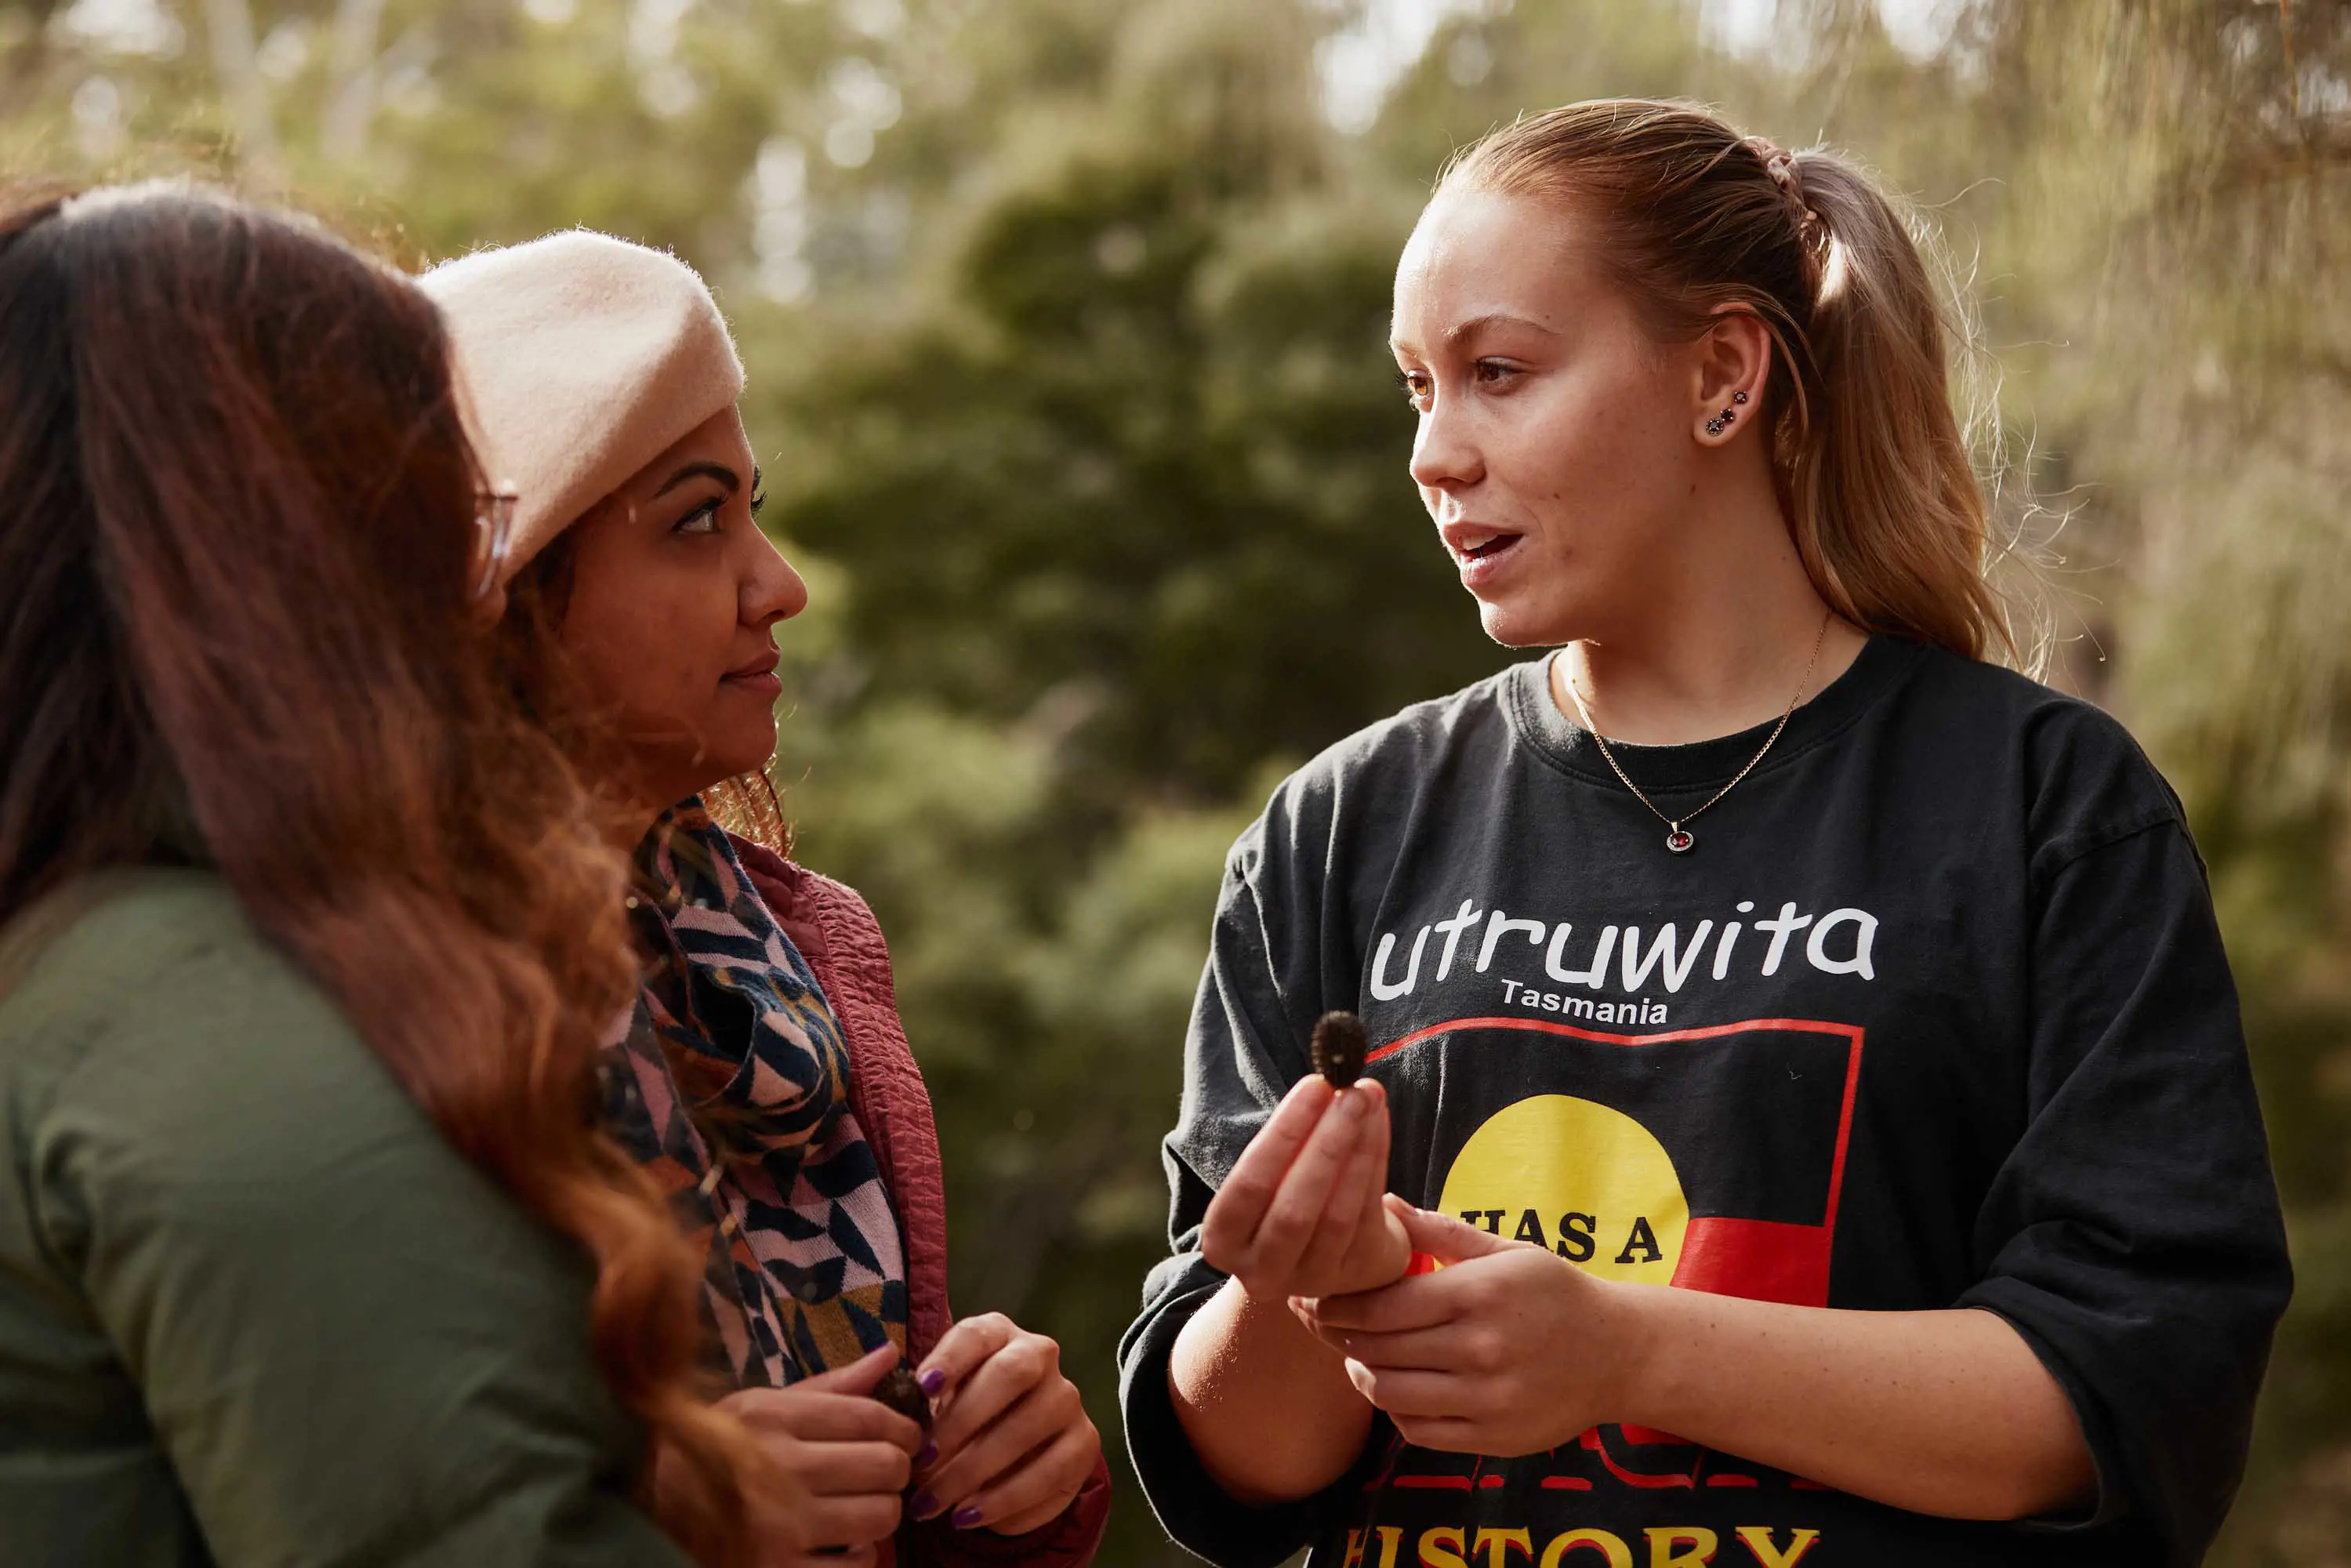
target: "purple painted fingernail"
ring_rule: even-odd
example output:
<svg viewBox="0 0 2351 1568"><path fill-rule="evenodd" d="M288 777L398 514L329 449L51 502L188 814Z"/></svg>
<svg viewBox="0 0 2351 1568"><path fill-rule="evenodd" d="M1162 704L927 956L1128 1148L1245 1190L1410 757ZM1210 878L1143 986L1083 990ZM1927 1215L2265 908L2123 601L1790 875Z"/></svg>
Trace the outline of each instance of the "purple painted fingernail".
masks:
<svg viewBox="0 0 2351 1568"><path fill-rule="evenodd" d="M914 1464L917 1469L925 1468L935 1461L939 1454L935 1441L926 1440L914 1458Z"/></svg>
<svg viewBox="0 0 2351 1568"><path fill-rule="evenodd" d="M943 1368L934 1367L921 1374L916 1381L926 1395L935 1396L940 1392L946 1381L946 1375Z"/></svg>
<svg viewBox="0 0 2351 1568"><path fill-rule="evenodd" d="M958 1529L969 1529L980 1523L983 1511L974 1506L967 1506L957 1511L953 1517L953 1525Z"/></svg>
<svg viewBox="0 0 2351 1568"><path fill-rule="evenodd" d="M940 1512L941 1505L927 1490L916 1493L910 1505L911 1516L918 1521L928 1520Z"/></svg>

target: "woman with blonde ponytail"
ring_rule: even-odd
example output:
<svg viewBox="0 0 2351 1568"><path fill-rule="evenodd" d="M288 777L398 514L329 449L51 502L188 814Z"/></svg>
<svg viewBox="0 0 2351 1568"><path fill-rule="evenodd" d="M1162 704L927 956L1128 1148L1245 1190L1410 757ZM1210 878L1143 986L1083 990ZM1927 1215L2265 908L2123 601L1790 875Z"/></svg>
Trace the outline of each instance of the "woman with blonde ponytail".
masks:
<svg viewBox="0 0 2351 1568"><path fill-rule="evenodd" d="M2011 671L2020 641L1991 584L1985 502L1952 395L1952 309L1900 210L1868 174L1833 152L1789 152L1688 105L1604 100L1554 110L1488 137L1447 172L1402 256L1392 346L1418 422L1411 474L1490 636L1541 656L1345 739L1287 780L1232 852L1189 1041L1182 1118L1167 1140L1175 1243L1122 1350L1126 1429L1144 1490L1176 1537L1217 1564L1272 1564L1303 1546L1315 1568L2196 1563L2228 1508L2289 1270L2264 1136L2208 887L2175 797L2118 724ZM1361 1015L1367 1067L1312 1071L1314 1026L1331 1010Z"/></svg>

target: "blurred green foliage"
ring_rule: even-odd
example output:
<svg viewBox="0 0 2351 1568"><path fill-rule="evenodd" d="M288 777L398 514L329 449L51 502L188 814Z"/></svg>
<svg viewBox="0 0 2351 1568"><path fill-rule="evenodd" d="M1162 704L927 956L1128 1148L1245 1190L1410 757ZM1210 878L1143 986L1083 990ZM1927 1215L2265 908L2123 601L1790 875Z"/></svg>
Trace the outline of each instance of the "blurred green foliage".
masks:
<svg viewBox="0 0 2351 1568"><path fill-rule="evenodd" d="M1782 0L1768 29L1738 26L1759 7L1669 0L1458 0L1365 124L1335 130L1322 93L1370 37L1361 0L0 0L0 162L71 178L190 168L285 192L413 261L581 223L677 248L713 278L743 340L778 531L811 575L815 605L782 634L792 693L778 767L807 861L862 888L892 933L908 1025L934 1089L950 1168L956 1297L1056 1333L1115 1448L1113 1344L1162 1245L1156 1138L1174 1117L1180 1042L1223 852L1282 769L1361 724L1497 667L1405 481L1409 424L1382 345L1390 268L1426 185L1451 150L1520 111L1603 93L1697 96L1788 143L1819 137L1858 151L1923 203L1974 295L2006 434L1985 445L2004 524L2037 567L2056 680L2116 707L2189 799L2237 962L2301 1268L2245 1497L2219 1561L2351 1564L2351 841L2344 818L2351 747L2351 2L2336 0ZM1129 1482L1105 1563L1176 1562Z"/></svg>

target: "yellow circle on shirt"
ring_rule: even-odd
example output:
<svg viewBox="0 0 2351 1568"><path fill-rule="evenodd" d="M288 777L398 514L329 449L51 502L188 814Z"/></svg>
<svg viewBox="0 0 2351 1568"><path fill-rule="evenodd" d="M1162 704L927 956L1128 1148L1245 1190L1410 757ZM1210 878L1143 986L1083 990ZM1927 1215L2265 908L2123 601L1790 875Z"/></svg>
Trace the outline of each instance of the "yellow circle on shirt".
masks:
<svg viewBox="0 0 2351 1568"><path fill-rule="evenodd" d="M1568 1095L1541 1095L1520 1101L1494 1115L1468 1139L1447 1176L1438 1207L1503 1237L1542 1244L1600 1277L1661 1284L1670 1281L1681 1254L1688 1221L1687 1203L1671 1159L1660 1143L1635 1120L1608 1106Z"/></svg>

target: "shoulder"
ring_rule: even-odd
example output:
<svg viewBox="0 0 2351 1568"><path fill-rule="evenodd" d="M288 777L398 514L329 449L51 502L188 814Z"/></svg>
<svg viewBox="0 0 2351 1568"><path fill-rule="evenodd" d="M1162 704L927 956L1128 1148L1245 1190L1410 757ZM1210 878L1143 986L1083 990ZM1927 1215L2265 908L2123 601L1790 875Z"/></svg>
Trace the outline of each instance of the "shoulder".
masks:
<svg viewBox="0 0 2351 1568"><path fill-rule="evenodd" d="M362 1174L381 1184L382 1201L359 1200L359 1212L386 1205L445 1214L493 1207L488 1181L450 1146L321 986L254 926L225 883L207 873L140 872L89 888L74 918L48 939L0 1005L0 1073L10 1135L45 1191L61 1248L95 1237L109 1214L117 1233L174 1237L174 1244L234 1249L273 1229L291 1194L344 1186Z"/></svg>
<svg viewBox="0 0 2351 1568"><path fill-rule="evenodd" d="M767 846L730 834L732 846L767 910L811 965L854 1043L872 1034L893 1050L904 1051L889 947L877 918L862 896L849 885L791 861Z"/></svg>
<svg viewBox="0 0 2351 1568"><path fill-rule="evenodd" d="M1479 752L1498 755L1510 744L1515 721L1510 709L1528 680L1529 665L1521 663L1447 695L1410 706L1331 745L1277 785L1264 812L1234 847L1237 863L1272 848L1327 840L1344 831L1348 821L1368 814L1395 814L1414 796L1442 780L1467 758Z"/></svg>
<svg viewBox="0 0 2351 1568"><path fill-rule="evenodd" d="M1994 766L2009 775L2021 793L2026 829L2037 864L2061 863L2112 841L2161 825L2188 827L2179 797L2120 718L2093 703L2055 690L2024 674L1936 649L1918 647L1904 706L1906 722L1962 777Z"/></svg>
<svg viewBox="0 0 2351 1568"><path fill-rule="evenodd" d="M1463 747L1502 738L1509 727L1508 706L1525 681L1528 664L1516 664L1451 694L1411 706L1333 744L1287 779L1283 788L1307 791L1334 791L1361 779L1402 775L1427 768Z"/></svg>
<svg viewBox="0 0 2351 1568"><path fill-rule="evenodd" d="M92 1072L152 1071L181 1079L192 1055L204 1059L204 1081L224 1084L266 1069L272 1059L298 1062L341 1049L364 1052L355 1032L316 983L253 926L237 898L216 874L195 871L142 870L108 874L66 891L30 918L41 930L19 934L26 945L0 1002L0 1061L15 1077L43 1077L59 1084Z"/></svg>
<svg viewBox="0 0 2351 1568"><path fill-rule="evenodd" d="M845 949L833 956L855 962L887 962L887 951L878 920L862 896L851 886L793 862L766 845L730 832L728 838L759 896L780 924L808 923L821 928L828 946Z"/></svg>
<svg viewBox="0 0 2351 1568"><path fill-rule="evenodd" d="M258 932L218 878L145 873L90 885L0 1002L0 1068L38 1058L43 1102L16 1123L16 1213L0 1218L0 1272L35 1257L133 1383L148 1427L220 1560L674 1561L651 1524L622 1495L640 1439L588 1356L590 1281L577 1247L542 1226L441 1134L319 984ZM344 1422L322 1446L320 1411ZM67 1379L88 1381L91 1364L77 1359Z"/></svg>
<svg viewBox="0 0 2351 1568"><path fill-rule="evenodd" d="M267 967L270 952L224 880L214 873L194 869L140 868L100 873L57 893L10 928L5 940L11 947L22 937L21 962L8 970L17 982L0 994L0 1017L12 1016L36 998L47 1006L73 994L89 992L116 1006L133 1000L145 988L113 984L133 973L145 980L201 971L214 961Z"/></svg>

